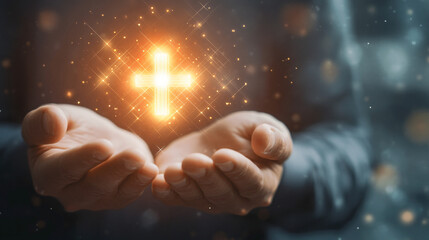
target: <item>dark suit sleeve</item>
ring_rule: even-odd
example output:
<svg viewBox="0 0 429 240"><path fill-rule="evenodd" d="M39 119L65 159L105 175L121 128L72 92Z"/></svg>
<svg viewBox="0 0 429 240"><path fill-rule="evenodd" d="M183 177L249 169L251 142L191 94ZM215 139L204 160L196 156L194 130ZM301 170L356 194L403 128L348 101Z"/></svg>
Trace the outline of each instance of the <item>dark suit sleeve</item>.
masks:
<svg viewBox="0 0 429 240"><path fill-rule="evenodd" d="M294 136L295 146L293 156L285 163L284 173L276 197L270 210L273 215L273 222L289 230L302 230L332 227L340 225L351 216L363 197L368 183L370 171L370 164L369 147L364 129L343 123L333 123L315 126L304 133Z"/></svg>
<svg viewBox="0 0 429 240"><path fill-rule="evenodd" d="M298 131L293 132L294 148L292 156L284 163L284 171L281 182L272 205L269 209L269 222L285 229L297 231L315 229L336 227L346 222L353 214L363 197L368 185L371 168L371 154L368 133L368 129L360 103L364 99L360 96L358 77L355 70L358 53L353 42L347 21L343 19L345 7L340 9L336 4L348 2L332 0L330 1L314 1L312 6L317 15L318 22L313 34L308 35L310 39L301 41L310 43L306 49L309 57L302 65L302 72L299 77L299 90L293 102L298 103L295 111L301 113L301 120L307 123Z"/></svg>
<svg viewBox="0 0 429 240"><path fill-rule="evenodd" d="M29 173L26 158L26 146L21 136L21 129L19 125L7 123L0 123L0 169L2 180L2 184L11 183L6 180L12 180L17 181L19 178L21 182L29 179Z"/></svg>
<svg viewBox="0 0 429 240"><path fill-rule="evenodd" d="M32 206L31 202L33 194L31 179L26 158L26 147L21 137L19 125L2 123L0 126L0 186L1 190L0 193L0 213L0 231L2 234L11 235L17 234L21 231L26 232L28 228L35 230L37 220L33 219L29 219L29 212L32 212Z"/></svg>

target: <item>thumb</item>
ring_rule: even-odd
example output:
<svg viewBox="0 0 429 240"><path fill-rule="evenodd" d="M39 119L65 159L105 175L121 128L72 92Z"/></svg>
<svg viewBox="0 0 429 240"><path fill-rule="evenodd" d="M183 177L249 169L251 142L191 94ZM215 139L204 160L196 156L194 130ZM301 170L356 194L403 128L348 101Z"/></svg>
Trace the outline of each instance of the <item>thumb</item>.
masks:
<svg viewBox="0 0 429 240"><path fill-rule="evenodd" d="M67 129L68 121L66 115L62 109L52 104L48 105L42 106L28 113L25 117L23 121L22 128L22 135L26 143L31 146L54 143L57 142L63 138Z"/></svg>
<svg viewBox="0 0 429 240"><path fill-rule="evenodd" d="M293 143L288 130L284 129L281 130L268 124L264 123L256 127L252 134L251 141L252 148L256 155L263 158L271 160L277 160L282 162L286 160L290 155L292 151L292 147Z"/></svg>

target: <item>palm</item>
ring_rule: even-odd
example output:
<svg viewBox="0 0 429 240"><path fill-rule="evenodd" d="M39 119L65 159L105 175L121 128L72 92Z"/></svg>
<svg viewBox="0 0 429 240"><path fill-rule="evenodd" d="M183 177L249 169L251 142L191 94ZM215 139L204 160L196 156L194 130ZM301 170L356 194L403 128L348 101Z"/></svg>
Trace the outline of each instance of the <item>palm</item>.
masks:
<svg viewBox="0 0 429 240"><path fill-rule="evenodd" d="M211 213L224 213L245 214L254 207L265 206L270 203L274 193L279 183L282 170L282 163L291 152L291 142L287 128L282 124L269 115L255 112L238 112L222 119L201 131L192 133L173 142L156 157L156 162L164 176L158 176L153 183L154 194L166 204L187 206ZM274 151L265 152L267 146L271 146L272 139L267 140L270 135L276 135Z"/></svg>
<svg viewBox="0 0 429 240"><path fill-rule="evenodd" d="M151 154L144 141L137 136L131 133L119 128L107 119L85 108L68 105L47 105L39 108L27 114L23 124L23 135L26 141L30 145L29 152L29 163L35 187L40 194L53 196L59 199L68 210L73 211L81 209L90 209L94 210L118 208L124 206L139 197L145 188L157 174L158 170L154 164Z"/></svg>

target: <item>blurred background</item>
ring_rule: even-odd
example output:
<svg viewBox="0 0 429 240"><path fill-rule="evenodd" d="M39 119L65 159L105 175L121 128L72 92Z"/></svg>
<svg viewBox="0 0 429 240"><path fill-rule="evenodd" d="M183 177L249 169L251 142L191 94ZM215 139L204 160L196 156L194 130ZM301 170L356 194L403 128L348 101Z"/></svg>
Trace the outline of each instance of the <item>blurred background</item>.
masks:
<svg viewBox="0 0 429 240"><path fill-rule="evenodd" d="M333 1L337 6L337 14L344 14L347 21L339 24L350 24L350 31L345 33L351 40L349 44L351 60L362 84L363 92L367 105L365 110L368 115L372 127L374 155L376 163L373 173L371 187L364 203L353 220L342 230L322 232L294 236L299 239L429 239L429 93L429 1L421 0L395 0L389 1L362 0L358 1L350 1L346 9L338 6L341 1Z"/></svg>
<svg viewBox="0 0 429 240"><path fill-rule="evenodd" d="M353 68L353 73L360 81L360 89L365 101L364 112L368 114L368 119L372 129L372 139L375 162L370 189L363 204L351 221L342 229L301 234L291 234L296 239L419 239L429 239L429 0L391 0L387 1L371 0L348 1L332 0L333 13L340 19L337 23L345 40L344 47L349 63ZM54 27L60 16L48 11L39 13L39 27L47 31ZM12 63L8 55L0 56L2 75L9 69ZM4 95L14 91L20 86L7 86ZM326 63L326 69L332 69L331 63ZM22 49L23 55L26 50L24 45ZM10 24L0 20L0 24ZM22 4L31 4L29 0ZM29 20L23 17L22 22Z"/></svg>

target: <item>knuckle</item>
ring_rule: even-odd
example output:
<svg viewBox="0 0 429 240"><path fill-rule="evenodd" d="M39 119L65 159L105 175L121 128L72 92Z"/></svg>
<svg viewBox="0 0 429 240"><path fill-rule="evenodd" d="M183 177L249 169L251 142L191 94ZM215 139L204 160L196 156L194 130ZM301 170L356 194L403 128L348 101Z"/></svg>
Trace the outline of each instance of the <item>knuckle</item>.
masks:
<svg viewBox="0 0 429 240"><path fill-rule="evenodd" d="M198 180L198 185L200 185L200 187L210 189L214 189L218 184L214 179L214 172L210 171L208 171L207 174Z"/></svg>
<svg viewBox="0 0 429 240"><path fill-rule="evenodd" d="M267 207L271 205L272 203L272 197L268 197L270 198L267 198L260 200L259 205L262 207Z"/></svg>
<svg viewBox="0 0 429 240"><path fill-rule="evenodd" d="M232 195L233 194L229 191L223 193L211 195L205 197L207 198L209 202L211 202L216 205L227 205L231 203Z"/></svg>
<svg viewBox="0 0 429 240"><path fill-rule="evenodd" d="M94 182L96 181L88 181L87 185L88 191L90 194L96 198L103 198L111 196L115 194L115 190L111 188L104 187Z"/></svg>
<svg viewBox="0 0 429 240"><path fill-rule="evenodd" d="M263 180L259 180L261 181L258 181L249 188L245 190L241 191L241 195L248 198L254 198L254 197L259 195L263 192L265 188L264 189L264 184Z"/></svg>
<svg viewBox="0 0 429 240"><path fill-rule="evenodd" d="M182 184L170 184L171 188L175 190L173 191L187 193L194 191L193 190L189 184L190 183L186 182Z"/></svg>
<svg viewBox="0 0 429 240"><path fill-rule="evenodd" d="M246 175L249 170L249 163L246 163L245 165L241 167L237 167L235 171L234 169L232 173L231 171L230 177L233 182L236 182L242 180L245 175Z"/></svg>
<svg viewBox="0 0 429 240"><path fill-rule="evenodd" d="M215 189L217 187L217 183L213 182L209 180L203 180L201 179L199 183L198 183L201 189Z"/></svg>
<svg viewBox="0 0 429 240"><path fill-rule="evenodd" d="M120 179L124 178L124 175L126 175L131 171L125 166L138 166L138 164L133 160L128 160L128 162L123 164L122 166L111 169L110 175L112 179Z"/></svg>
<svg viewBox="0 0 429 240"><path fill-rule="evenodd" d="M70 167L65 167L64 161L64 156L60 156L57 164L62 182L67 183L71 183L76 182L80 180L80 177L75 173L75 169L74 169Z"/></svg>
<svg viewBox="0 0 429 240"><path fill-rule="evenodd" d="M258 195L261 191L260 189L256 188L251 188L246 190L245 190L241 192L241 195L244 197L249 198L253 198Z"/></svg>

